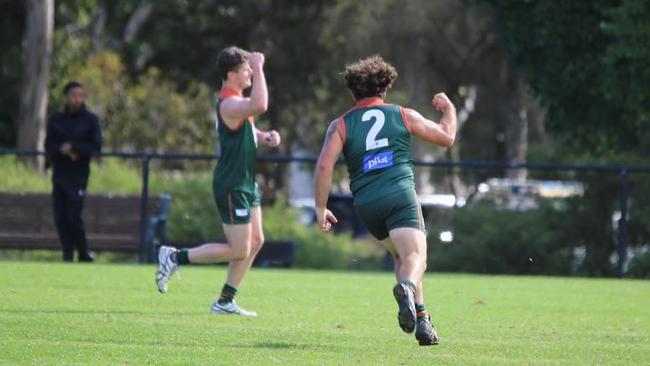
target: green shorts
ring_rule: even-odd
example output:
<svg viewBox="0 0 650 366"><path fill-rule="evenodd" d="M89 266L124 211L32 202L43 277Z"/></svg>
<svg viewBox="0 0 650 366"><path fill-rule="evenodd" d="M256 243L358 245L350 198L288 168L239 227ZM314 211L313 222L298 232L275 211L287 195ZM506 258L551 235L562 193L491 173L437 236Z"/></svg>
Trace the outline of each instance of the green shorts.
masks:
<svg viewBox="0 0 650 366"><path fill-rule="evenodd" d="M215 189L213 193L216 204L222 220L223 224L246 224L251 222L251 209L255 207L259 207L261 202L261 196L257 185L255 185L255 189L253 193L237 190L233 190L226 192L221 192L217 193Z"/></svg>
<svg viewBox="0 0 650 366"><path fill-rule="evenodd" d="M403 227L415 228L421 230L426 233L421 207L418 202L416 193L414 189L409 189L393 193L374 202L355 206L355 211L371 234L378 240L385 240L389 235L390 230Z"/></svg>

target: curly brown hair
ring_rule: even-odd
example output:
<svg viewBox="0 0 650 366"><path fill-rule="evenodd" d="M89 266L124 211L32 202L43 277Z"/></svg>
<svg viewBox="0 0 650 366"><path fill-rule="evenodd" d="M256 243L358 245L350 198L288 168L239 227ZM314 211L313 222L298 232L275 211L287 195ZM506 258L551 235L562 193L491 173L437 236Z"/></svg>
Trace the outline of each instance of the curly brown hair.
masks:
<svg viewBox="0 0 650 366"><path fill-rule="evenodd" d="M381 56L375 55L358 61L352 64L346 65L345 76L348 86L356 101L368 97L373 97L377 96L385 98L387 92L391 87L398 74L395 68L391 64L384 61Z"/></svg>

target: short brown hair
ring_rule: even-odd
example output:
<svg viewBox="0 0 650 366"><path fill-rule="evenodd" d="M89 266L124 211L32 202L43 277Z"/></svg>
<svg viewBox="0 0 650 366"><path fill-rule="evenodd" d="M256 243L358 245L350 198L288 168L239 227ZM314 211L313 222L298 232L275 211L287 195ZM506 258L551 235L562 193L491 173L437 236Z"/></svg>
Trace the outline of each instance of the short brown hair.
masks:
<svg viewBox="0 0 650 366"><path fill-rule="evenodd" d="M357 101L367 97L379 96L384 98L387 92L391 87L398 74L395 68L390 64L384 61L381 56L375 55L358 61L352 64L346 65L345 76L348 87Z"/></svg>
<svg viewBox="0 0 650 366"><path fill-rule="evenodd" d="M243 64L248 61L249 52L235 46L231 46L224 49L219 52L217 56L217 61L218 73L222 80L226 80L227 78L228 72L235 71Z"/></svg>

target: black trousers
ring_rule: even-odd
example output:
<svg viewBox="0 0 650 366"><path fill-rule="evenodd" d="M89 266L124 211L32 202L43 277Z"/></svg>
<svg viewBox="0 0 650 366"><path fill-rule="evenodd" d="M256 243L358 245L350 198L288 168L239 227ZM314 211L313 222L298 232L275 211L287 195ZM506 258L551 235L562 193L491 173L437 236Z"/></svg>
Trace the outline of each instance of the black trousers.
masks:
<svg viewBox="0 0 650 366"><path fill-rule="evenodd" d="M70 187L55 183L53 185L52 197L54 218L63 252L63 261L72 261L75 247L77 248L79 258L84 258L88 256L88 251L85 232L82 217L83 202L85 194L85 187Z"/></svg>

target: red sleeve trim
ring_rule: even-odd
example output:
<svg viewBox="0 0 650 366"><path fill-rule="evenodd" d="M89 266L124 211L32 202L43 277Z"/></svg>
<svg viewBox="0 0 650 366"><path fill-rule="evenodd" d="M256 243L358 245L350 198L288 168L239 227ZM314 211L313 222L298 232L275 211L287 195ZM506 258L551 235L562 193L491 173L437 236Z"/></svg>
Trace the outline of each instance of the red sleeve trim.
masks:
<svg viewBox="0 0 650 366"><path fill-rule="evenodd" d="M346 131L345 122L343 117L339 117L338 122L337 120L337 125L336 129L342 141L343 145L345 144L346 138Z"/></svg>
<svg viewBox="0 0 650 366"><path fill-rule="evenodd" d="M411 135L413 134L412 127L404 108L400 106L400 113L402 117L402 119L407 129Z"/></svg>

